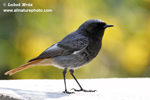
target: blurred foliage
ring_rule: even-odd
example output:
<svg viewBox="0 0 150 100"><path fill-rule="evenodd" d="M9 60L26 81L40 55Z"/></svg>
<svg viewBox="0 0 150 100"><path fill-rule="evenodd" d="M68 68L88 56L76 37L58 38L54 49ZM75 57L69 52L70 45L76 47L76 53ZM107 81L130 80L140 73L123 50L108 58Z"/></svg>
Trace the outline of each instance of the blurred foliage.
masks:
<svg viewBox="0 0 150 100"><path fill-rule="evenodd" d="M53 44L59 41L64 37L71 32L75 30L85 21L90 19L97 18L103 20L108 24L112 24L116 27L106 29L105 34L103 38L103 45L101 50L98 56L91 62L87 65L75 71L75 75L79 78L87 78L126 77L150 77L150 34L149 30L150 26L150 0L73 0L22 0L1 0L0 3L1 4L0 9L1 9L0 16L0 79L27 79L31 78L32 79L57 79L62 78L62 70L51 66L37 66L20 72L10 77L3 74L9 70L19 66L25 63L29 60L39 55L40 53ZM9 13L3 12L3 9L9 9L18 7L7 7L3 6L3 3L33 3L33 7L19 7L20 8L31 9L52 9L54 12L47 12L21 13L23 12L15 13ZM67 75L67 78L72 78L71 75Z"/></svg>

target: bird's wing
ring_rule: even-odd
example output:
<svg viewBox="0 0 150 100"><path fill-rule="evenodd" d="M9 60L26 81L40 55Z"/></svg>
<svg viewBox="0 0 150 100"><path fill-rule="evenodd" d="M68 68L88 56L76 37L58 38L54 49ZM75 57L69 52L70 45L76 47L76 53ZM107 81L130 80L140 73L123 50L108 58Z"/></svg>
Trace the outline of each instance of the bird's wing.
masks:
<svg viewBox="0 0 150 100"><path fill-rule="evenodd" d="M63 39L59 42L53 45L40 54L38 57L34 58L29 61L30 62L37 59L47 58L51 58L63 55L69 55L75 52L83 49L88 46L88 42L89 43L87 38L86 38L82 36L78 36L78 34L76 38L76 34L70 34L68 35Z"/></svg>

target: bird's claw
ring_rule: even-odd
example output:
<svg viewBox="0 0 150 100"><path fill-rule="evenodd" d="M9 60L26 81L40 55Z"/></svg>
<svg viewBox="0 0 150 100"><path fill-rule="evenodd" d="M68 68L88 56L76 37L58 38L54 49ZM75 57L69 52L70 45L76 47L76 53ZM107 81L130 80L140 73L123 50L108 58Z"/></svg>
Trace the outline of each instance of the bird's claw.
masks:
<svg viewBox="0 0 150 100"><path fill-rule="evenodd" d="M96 92L98 90L88 90L82 89L78 90L73 88L70 90L73 90L79 92L81 91L86 92Z"/></svg>

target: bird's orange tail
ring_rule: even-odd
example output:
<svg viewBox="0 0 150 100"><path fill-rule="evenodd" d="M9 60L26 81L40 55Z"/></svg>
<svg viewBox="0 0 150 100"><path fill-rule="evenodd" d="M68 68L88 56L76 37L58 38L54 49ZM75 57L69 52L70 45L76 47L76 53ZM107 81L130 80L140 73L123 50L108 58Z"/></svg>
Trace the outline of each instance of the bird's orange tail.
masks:
<svg viewBox="0 0 150 100"><path fill-rule="evenodd" d="M44 59L36 59L38 60L34 60L23 65L11 70L6 72L5 75L11 75L25 69L29 68L33 66L38 65L38 63L39 63Z"/></svg>

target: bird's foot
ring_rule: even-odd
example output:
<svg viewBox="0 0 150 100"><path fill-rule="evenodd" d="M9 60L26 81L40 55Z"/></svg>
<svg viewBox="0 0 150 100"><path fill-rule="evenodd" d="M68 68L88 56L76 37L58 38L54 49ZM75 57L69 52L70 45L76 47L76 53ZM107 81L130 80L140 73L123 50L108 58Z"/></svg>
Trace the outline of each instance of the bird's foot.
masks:
<svg viewBox="0 0 150 100"><path fill-rule="evenodd" d="M70 94L74 94L74 92L64 91L63 92L63 93Z"/></svg>
<svg viewBox="0 0 150 100"><path fill-rule="evenodd" d="M78 90L73 88L70 90L73 90L79 92L81 91L86 92L94 92L98 90L88 90L82 89Z"/></svg>

